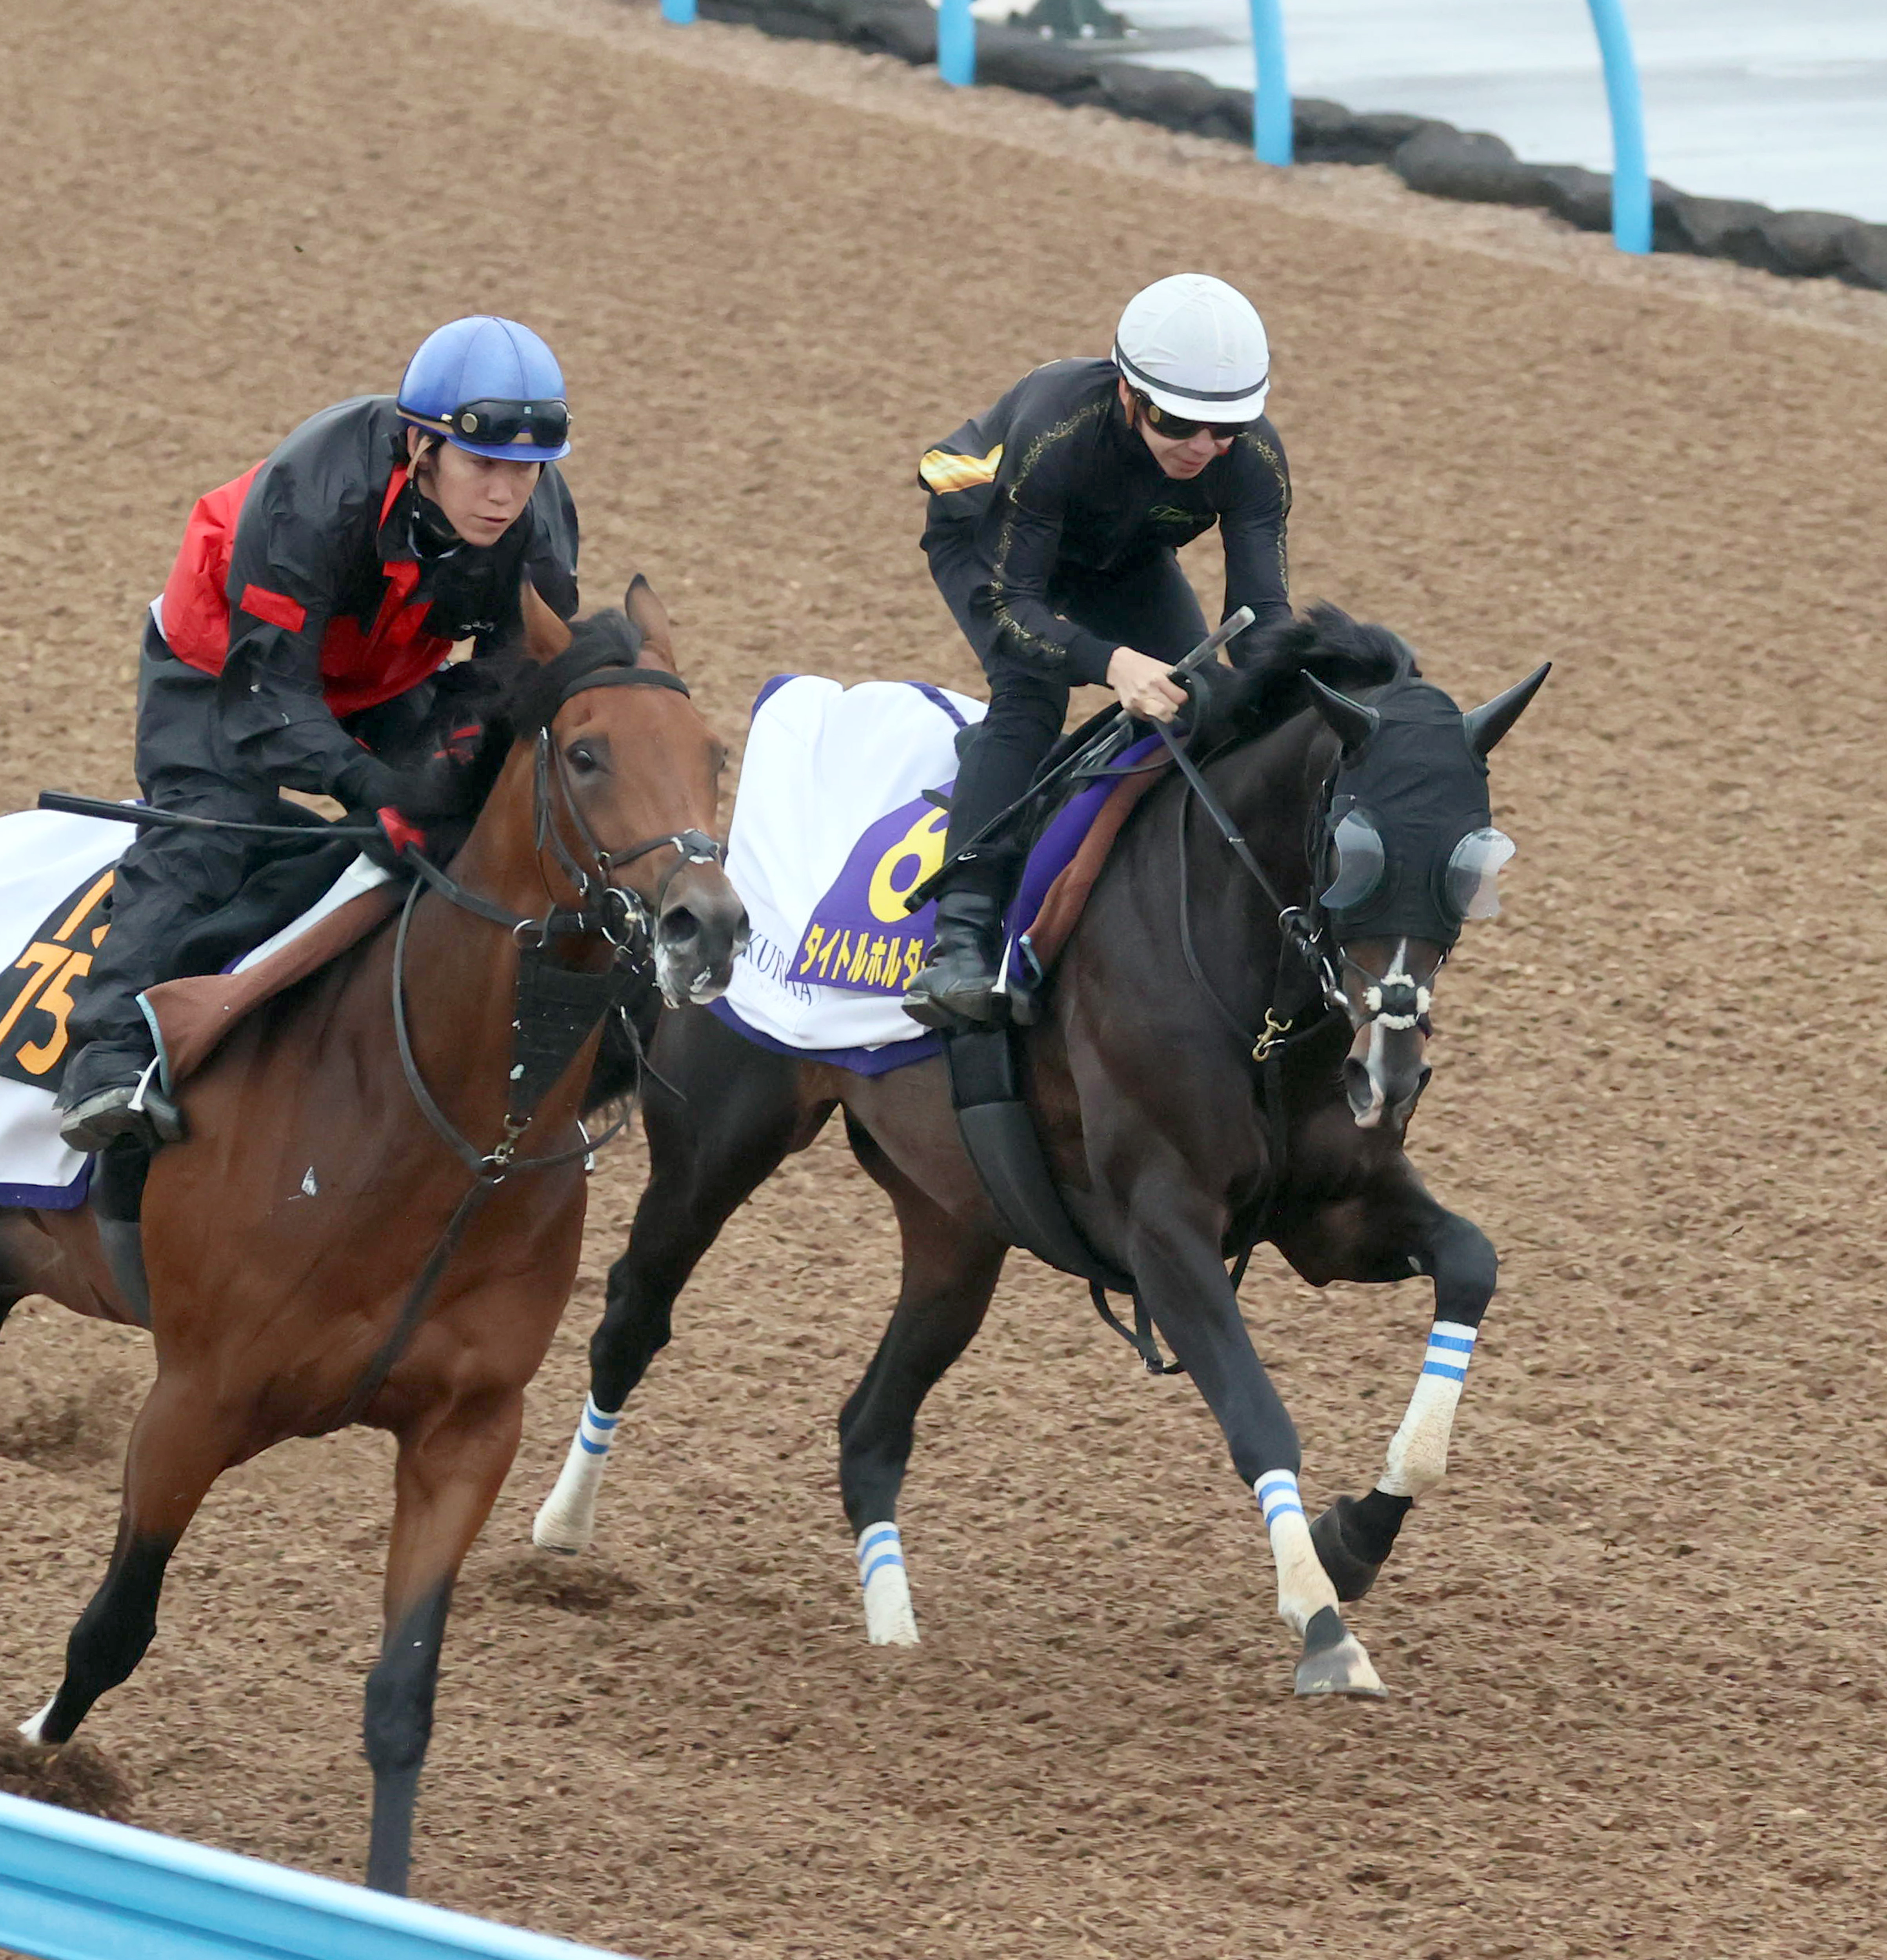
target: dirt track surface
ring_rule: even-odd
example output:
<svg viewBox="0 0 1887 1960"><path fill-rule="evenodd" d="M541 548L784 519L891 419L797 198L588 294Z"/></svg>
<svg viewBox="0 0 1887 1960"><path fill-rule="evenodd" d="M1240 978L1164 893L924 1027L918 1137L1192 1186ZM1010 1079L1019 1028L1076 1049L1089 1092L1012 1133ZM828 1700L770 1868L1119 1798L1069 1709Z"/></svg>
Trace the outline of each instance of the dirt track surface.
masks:
<svg viewBox="0 0 1887 1960"><path fill-rule="evenodd" d="M406 351L439 320L485 306L532 320L558 346L578 405L587 592L607 601L633 558L671 601L698 695L731 733L772 671L974 679L916 556L915 453L1037 360L1103 347L1123 296L1162 272L1201 265L1259 297L1277 349L1275 409L1297 479L1294 585L1402 630L1464 700L1554 659L1550 689L1496 762L1496 815L1521 842L1507 916L1472 935L1447 977L1415 1153L1443 1198L1484 1223L1506 1260L1442 1491L1422 1506L1357 1624L1393 1693L1386 1706L1295 1704L1255 1510L1189 1386L1147 1382L1068 1283L1018 1260L985 1335L928 1408L902 1515L925 1646L913 1654L865 1647L835 1485L832 1426L893 1292L889 1218L835 1145L800 1159L738 1219L683 1302L679 1336L626 1420L595 1556L549 1564L525 1540L581 1397L583 1345L641 1171L625 1151L597 1179L586 1278L533 1400L525 1449L460 1589L421 1816L415 1889L438 1901L652 1956L1456 1956L1878 1953L1887 1927L1880 1791L1883 1451L1879 737L1887 694L1880 571L1887 543L1887 305L1683 261L1628 266L1536 217L1416 205L1364 173L1275 178L1204 147L1009 97L961 101L908 72L705 27L686 41L594 0L475 9L368 0L11 0L0 21L11 466L0 488L0 795L128 787L132 649L190 501L340 394L392 385ZM367 1779L356 1741L389 1497L385 1441L358 1432L285 1449L223 1480L175 1562L157 1646L84 1732L130 1780L138 1822L345 1876L363 1860ZM0 1335L0 1656L15 1719L40 1704L111 1542L119 1450L149 1365L142 1341L31 1303ZM1367 1484L1420 1360L1427 1289L1309 1290L1261 1260L1245 1299L1304 1437L1309 1496Z"/></svg>

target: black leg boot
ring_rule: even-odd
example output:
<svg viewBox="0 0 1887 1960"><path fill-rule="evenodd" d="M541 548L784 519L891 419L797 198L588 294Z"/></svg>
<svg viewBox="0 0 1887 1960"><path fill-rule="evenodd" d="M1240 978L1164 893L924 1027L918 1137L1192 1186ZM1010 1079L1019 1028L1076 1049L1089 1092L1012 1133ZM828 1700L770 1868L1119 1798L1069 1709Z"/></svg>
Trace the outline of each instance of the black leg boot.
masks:
<svg viewBox="0 0 1887 1960"><path fill-rule="evenodd" d="M998 992L998 965L1002 953L1004 901L982 889L947 889L937 901L935 935L927 965L915 975L902 1003L905 1011L923 1026L941 1029L991 1023L998 1019L1003 1004Z"/></svg>

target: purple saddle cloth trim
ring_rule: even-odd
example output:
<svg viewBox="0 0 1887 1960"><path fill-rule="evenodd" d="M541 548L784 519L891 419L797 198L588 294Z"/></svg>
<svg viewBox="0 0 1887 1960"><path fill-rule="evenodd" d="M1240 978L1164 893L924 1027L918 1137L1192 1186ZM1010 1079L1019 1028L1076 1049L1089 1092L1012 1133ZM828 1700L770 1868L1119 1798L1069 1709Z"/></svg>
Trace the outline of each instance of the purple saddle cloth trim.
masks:
<svg viewBox="0 0 1887 1960"><path fill-rule="evenodd" d="M0 1208L60 1211L76 1209L87 1201L94 1159L88 1157L79 1173L68 1185L58 1186L0 1182Z"/></svg>
<svg viewBox="0 0 1887 1960"><path fill-rule="evenodd" d="M826 1048L798 1048L763 1032L745 1021L723 998L708 1003L708 1010L740 1036L762 1048L800 1060L829 1064L867 1077L874 1077L938 1056L943 1050L940 1035L928 1031L874 1048L859 1047Z"/></svg>
<svg viewBox="0 0 1887 1960"><path fill-rule="evenodd" d="M1036 918L1050 886L1071 863L1098 814L1116 785L1113 781L1105 779L1089 784L1069 799L1052 817L1029 854L1015 898L1007 915L1006 927L1012 940L1018 940ZM1112 771L1130 768L1146 759L1160 746L1158 734L1150 734L1128 747L1109 765ZM1019 948L1011 947L1010 978L1020 982L1033 982Z"/></svg>

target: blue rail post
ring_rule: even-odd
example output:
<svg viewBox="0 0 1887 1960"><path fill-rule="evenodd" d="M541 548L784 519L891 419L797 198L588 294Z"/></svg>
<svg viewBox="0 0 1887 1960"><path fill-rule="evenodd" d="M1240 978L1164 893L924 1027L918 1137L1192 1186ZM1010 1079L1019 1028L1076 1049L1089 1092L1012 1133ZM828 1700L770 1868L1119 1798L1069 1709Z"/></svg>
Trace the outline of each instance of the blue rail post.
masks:
<svg viewBox="0 0 1887 1960"><path fill-rule="evenodd" d="M974 84L975 63L975 22L971 11L971 0L940 0L937 25L938 68L944 81L953 86L968 87Z"/></svg>
<svg viewBox="0 0 1887 1960"><path fill-rule="evenodd" d="M672 24L691 24L696 18L695 0L660 0L660 13L663 19Z"/></svg>
<svg viewBox="0 0 1887 1960"><path fill-rule="evenodd" d="M1621 251L1642 255L1652 250L1652 209L1640 81L1622 0L1587 0L1602 55L1613 138L1612 213L1614 242Z"/></svg>
<svg viewBox="0 0 1887 1960"><path fill-rule="evenodd" d="M1252 38L1256 71L1254 107L1254 148L1259 160L1268 164L1286 166L1293 161L1293 124L1281 0L1251 0Z"/></svg>

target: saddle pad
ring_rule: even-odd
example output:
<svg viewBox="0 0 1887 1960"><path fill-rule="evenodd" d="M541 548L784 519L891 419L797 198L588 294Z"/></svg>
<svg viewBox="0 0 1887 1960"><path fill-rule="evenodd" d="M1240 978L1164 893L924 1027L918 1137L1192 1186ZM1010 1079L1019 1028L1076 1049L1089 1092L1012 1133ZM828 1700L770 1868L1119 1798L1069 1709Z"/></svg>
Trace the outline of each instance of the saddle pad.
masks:
<svg viewBox="0 0 1887 1960"><path fill-rule="evenodd" d="M934 906L905 914L903 898L941 864L948 814L921 793L954 783L956 733L983 716L982 703L919 682L869 682L848 689L816 676L776 677L757 698L730 835L727 871L747 908L753 935L726 996L709 1010L756 1044L873 1075L939 1053L940 1040L905 1015L898 1004L930 943ZM1115 835L1141 798L1163 775L1157 735L1131 746L1112 765L1121 775L1082 788L1052 818L1030 853L1008 915L1011 987L1036 987L1067 941Z"/></svg>
<svg viewBox="0 0 1887 1960"><path fill-rule="evenodd" d="M67 1025L76 985L89 972L92 957L109 928L104 909L117 862L135 834L129 826L106 819L37 810L0 816L0 1205L70 1210L86 1199L91 1160L60 1141L53 1106L69 1046ZM187 1002L194 990L237 988L245 1010L301 976L279 963L261 971L290 942L350 903L347 943L385 915L393 899L373 888L387 884L390 874L359 858L315 905L236 964L232 975L173 982L151 989L146 1003L176 988ZM195 1067L215 1043L198 1037L189 1061ZM216 1039L234 1023L218 1007ZM301 972L320 963L300 958ZM324 958L342 949L327 943Z"/></svg>
<svg viewBox="0 0 1887 1960"><path fill-rule="evenodd" d="M934 1040L910 1051L925 1032L898 1005L930 942L934 907L906 914L902 899L941 863L947 813L923 799L924 789L948 787L956 778L955 735L985 714L982 703L924 682L872 682L851 686L811 675L776 677L756 702L730 832L727 872L748 909L751 937L724 998L711 1010L739 1031L793 1052L814 1055L871 1073L935 1052Z"/></svg>
<svg viewBox="0 0 1887 1960"><path fill-rule="evenodd" d="M62 1143L51 1112L68 1045L67 1027L75 985L84 978L108 927L103 910L118 859L133 835L128 826L109 820L36 810L0 817L0 1205L69 1210L84 1201L91 1160Z"/></svg>

